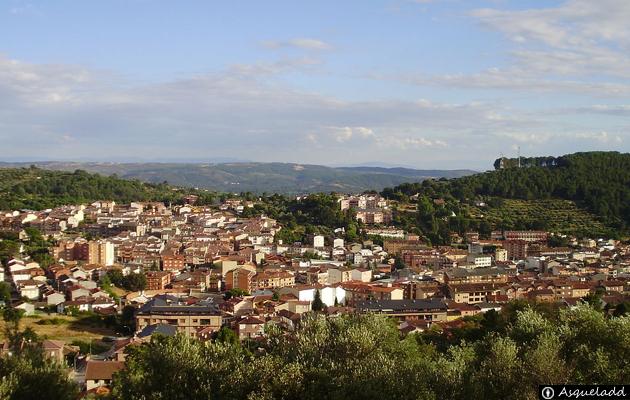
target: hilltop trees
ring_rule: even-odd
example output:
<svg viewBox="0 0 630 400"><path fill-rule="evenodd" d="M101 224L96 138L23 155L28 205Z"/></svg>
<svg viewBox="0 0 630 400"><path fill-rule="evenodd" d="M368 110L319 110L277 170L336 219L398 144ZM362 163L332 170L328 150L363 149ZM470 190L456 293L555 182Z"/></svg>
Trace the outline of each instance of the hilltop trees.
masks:
<svg viewBox="0 0 630 400"><path fill-rule="evenodd" d="M393 188L387 188L382 191L382 195L390 199L406 201L411 196L418 195L418 224L425 233L436 235L436 219L438 230L443 224L436 210L431 210L432 206L426 199L444 198L447 204L452 206L458 203L470 204L475 200L484 199L491 203L501 199L520 199L524 200L559 199L569 200L597 215L608 225L620 231L626 231L630 225L630 154L621 154L617 152L591 152L573 154L551 159L546 157L536 158L523 163L523 168L516 168L510 164L507 168L450 180L429 180L419 183L403 184ZM448 217L449 223L460 224L464 221ZM446 208L460 216L458 210Z"/></svg>
<svg viewBox="0 0 630 400"><path fill-rule="evenodd" d="M29 208L37 210L67 204L77 204L104 199L108 199L123 203L128 203L134 201L179 201L181 196L166 184L149 184L134 180L126 180L113 176L108 177L90 173L80 170L72 172L50 171L37 168L21 168L19 169L0 169L0 210Z"/></svg>

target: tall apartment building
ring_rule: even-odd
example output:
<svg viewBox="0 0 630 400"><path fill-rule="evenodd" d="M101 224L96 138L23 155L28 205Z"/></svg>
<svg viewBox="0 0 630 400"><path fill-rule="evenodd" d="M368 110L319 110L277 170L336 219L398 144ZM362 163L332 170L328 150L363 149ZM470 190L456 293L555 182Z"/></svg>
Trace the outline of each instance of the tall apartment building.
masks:
<svg viewBox="0 0 630 400"><path fill-rule="evenodd" d="M114 243L103 240L89 242L84 239L77 239L73 241L61 241L57 247L53 248L53 256L57 259L62 259L68 261L84 261L89 264L97 264L107 266L113 265L115 261Z"/></svg>
<svg viewBox="0 0 630 400"><path fill-rule="evenodd" d="M113 265L115 261L114 244L108 241L89 241L88 244L88 260L87 260L89 264L97 264L107 266Z"/></svg>

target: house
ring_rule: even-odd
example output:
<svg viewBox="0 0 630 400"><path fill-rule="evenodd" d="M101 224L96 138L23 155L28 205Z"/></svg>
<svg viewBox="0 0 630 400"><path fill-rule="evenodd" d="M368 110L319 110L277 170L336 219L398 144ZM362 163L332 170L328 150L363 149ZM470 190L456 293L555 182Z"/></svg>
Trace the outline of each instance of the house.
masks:
<svg viewBox="0 0 630 400"><path fill-rule="evenodd" d="M30 300L39 300L40 294L40 287L42 284L41 282L31 279L27 280L17 281L16 284L17 290L20 296L26 298Z"/></svg>
<svg viewBox="0 0 630 400"><path fill-rule="evenodd" d="M57 305L57 312L61 314L69 312L76 310L76 311L85 312L91 311L91 301L87 300L87 297L85 297L75 300L62 302Z"/></svg>
<svg viewBox="0 0 630 400"><path fill-rule="evenodd" d="M345 267L340 267L334 268L330 267L328 270L328 283L331 284L346 282L352 280L352 270Z"/></svg>
<svg viewBox="0 0 630 400"><path fill-rule="evenodd" d="M85 380L86 390L90 391L99 387L104 386L106 387L110 385L114 374L124 368L124 362L116 361L104 361L88 360L85 373Z"/></svg>
<svg viewBox="0 0 630 400"><path fill-rule="evenodd" d="M355 281L368 282L372 281L372 271L368 269L362 268L356 268L351 270L351 279Z"/></svg>
<svg viewBox="0 0 630 400"><path fill-rule="evenodd" d="M74 301L80 297L87 297L91 295L91 294L90 290L82 287L76 286L72 286L68 291L70 299Z"/></svg>
<svg viewBox="0 0 630 400"><path fill-rule="evenodd" d="M555 301L555 297L553 289L541 289L539 290L534 290L530 291L527 295L530 300L533 300L541 302L551 302Z"/></svg>
<svg viewBox="0 0 630 400"><path fill-rule="evenodd" d="M25 302L21 302L16 305L15 306L14 308L19 310L23 310L25 316L27 316L34 315L35 309L34 305L30 303Z"/></svg>
<svg viewBox="0 0 630 400"><path fill-rule="evenodd" d="M65 296L61 293L57 292L53 292L53 293L47 295L46 298L47 305L52 306L56 306L66 300Z"/></svg>
<svg viewBox="0 0 630 400"><path fill-rule="evenodd" d="M65 342L57 340L49 340L47 339L42 341L42 349L45 356L61 364L63 364L65 360Z"/></svg>
<svg viewBox="0 0 630 400"><path fill-rule="evenodd" d="M278 312L279 323L285 328L289 330L294 330L297 325L301 319L301 315L290 311L290 310L283 309Z"/></svg>
<svg viewBox="0 0 630 400"><path fill-rule="evenodd" d="M237 322L237 332L240 340L261 337L264 335L264 326L265 322L258 318L251 316L244 318Z"/></svg>

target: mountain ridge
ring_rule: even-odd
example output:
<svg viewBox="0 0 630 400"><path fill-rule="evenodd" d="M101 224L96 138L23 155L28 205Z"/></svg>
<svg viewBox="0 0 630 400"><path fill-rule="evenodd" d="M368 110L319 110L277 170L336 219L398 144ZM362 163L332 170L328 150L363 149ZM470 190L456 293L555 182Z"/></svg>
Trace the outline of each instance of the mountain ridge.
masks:
<svg viewBox="0 0 630 400"><path fill-rule="evenodd" d="M160 183L165 181L173 185L195 187L217 191L238 192L273 192L287 194L336 191L345 192L360 192L368 190L381 190L386 187L412 181L422 181L426 179L454 178L473 174L477 171L463 169L449 170L425 170L397 167L393 168L373 167L331 167L313 164L284 163L276 162L267 163L253 162L201 163L156 163L82 162L52 161L39 161L37 162L0 162L0 167L9 168L20 168L32 165L45 169L63 171L73 171L78 169L110 176L114 175L127 179L136 179L151 183Z"/></svg>

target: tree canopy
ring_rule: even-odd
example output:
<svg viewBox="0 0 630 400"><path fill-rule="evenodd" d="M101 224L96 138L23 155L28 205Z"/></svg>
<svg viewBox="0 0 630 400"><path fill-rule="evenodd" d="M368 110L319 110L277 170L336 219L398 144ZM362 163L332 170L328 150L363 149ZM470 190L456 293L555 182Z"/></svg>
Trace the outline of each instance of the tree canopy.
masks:
<svg viewBox="0 0 630 400"><path fill-rule="evenodd" d="M203 342L181 335L174 337L156 337L150 343L130 347L126 369L119 373L114 382L113 397L117 399L206 399L210 398L233 399L461 399L475 398L496 399L537 399L538 383L621 384L630 380L630 366L626 361L630 355L630 317L610 317L586 305L561 311L518 303L499 314L491 312L470 321L466 339L440 346L435 342L437 337L453 336L436 328L421 334L410 334L402 339L392 319L376 315L354 315L330 318L314 313L306 316L295 333L287 334L272 326L267 329L267 338L256 344L257 349L251 352L224 333L222 340Z"/></svg>

